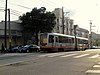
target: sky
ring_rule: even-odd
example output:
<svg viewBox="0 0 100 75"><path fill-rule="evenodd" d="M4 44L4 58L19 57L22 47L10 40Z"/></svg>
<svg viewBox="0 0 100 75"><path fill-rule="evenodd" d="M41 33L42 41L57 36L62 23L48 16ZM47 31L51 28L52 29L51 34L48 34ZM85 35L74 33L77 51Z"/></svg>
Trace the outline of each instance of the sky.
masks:
<svg viewBox="0 0 100 75"><path fill-rule="evenodd" d="M67 16L74 20L74 24L79 26L80 27L85 29L90 30L90 19L92 22L92 31L98 33L100 33L100 20L99 22L100 18L100 0L8 0L8 8L12 9L11 10L11 20L16 20L19 18L17 17L23 14L23 13L30 12L32 8L36 7L38 8L42 7L46 7L47 11L52 11L56 8L62 8L63 5L64 8L64 12L71 12L66 15ZM1 10L5 8L5 0L0 0L0 21L3 20L4 20L5 16L5 14L3 10Z"/></svg>

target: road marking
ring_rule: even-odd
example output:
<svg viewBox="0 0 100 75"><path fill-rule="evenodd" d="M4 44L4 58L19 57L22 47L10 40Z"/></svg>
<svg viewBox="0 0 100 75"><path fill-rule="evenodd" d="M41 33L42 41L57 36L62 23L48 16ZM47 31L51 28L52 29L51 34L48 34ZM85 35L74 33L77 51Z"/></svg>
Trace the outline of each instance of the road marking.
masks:
<svg viewBox="0 0 100 75"><path fill-rule="evenodd" d="M0 57L11 56L15 56L17 54L13 54L9 53L11 54L6 54L0 55Z"/></svg>
<svg viewBox="0 0 100 75"><path fill-rule="evenodd" d="M51 56L54 55L59 54L57 53L53 53L52 54L45 54L37 56L39 57L44 57L49 56L52 55Z"/></svg>
<svg viewBox="0 0 100 75"><path fill-rule="evenodd" d="M69 55L59 56L62 57L67 57L76 55L78 54L67 54Z"/></svg>
<svg viewBox="0 0 100 75"><path fill-rule="evenodd" d="M95 67L100 68L100 65L96 65L92 66Z"/></svg>
<svg viewBox="0 0 100 75"><path fill-rule="evenodd" d="M40 55L37 57L44 57L49 55L50 54L46 54L44 55Z"/></svg>
<svg viewBox="0 0 100 75"><path fill-rule="evenodd" d="M48 56L49 57L54 57L64 55L67 53L61 53L57 54Z"/></svg>
<svg viewBox="0 0 100 75"><path fill-rule="evenodd" d="M72 57L75 58L80 58L88 55L90 54L83 54L78 56Z"/></svg>
<svg viewBox="0 0 100 75"><path fill-rule="evenodd" d="M9 54L4 54L0 55L0 57L4 57L13 56L18 56L29 55L29 53L7 53ZM31 53L30 52L30 54L31 54Z"/></svg>
<svg viewBox="0 0 100 75"><path fill-rule="evenodd" d="M100 62L97 63L100 65Z"/></svg>
<svg viewBox="0 0 100 75"><path fill-rule="evenodd" d="M96 58L100 56L99 54L97 54L95 55L88 58Z"/></svg>
<svg viewBox="0 0 100 75"><path fill-rule="evenodd" d="M5 64L0 65L0 67L11 65L13 64L25 62L26 61L16 61L18 62L13 62Z"/></svg>
<svg viewBox="0 0 100 75"><path fill-rule="evenodd" d="M86 73L100 73L100 70L87 70Z"/></svg>

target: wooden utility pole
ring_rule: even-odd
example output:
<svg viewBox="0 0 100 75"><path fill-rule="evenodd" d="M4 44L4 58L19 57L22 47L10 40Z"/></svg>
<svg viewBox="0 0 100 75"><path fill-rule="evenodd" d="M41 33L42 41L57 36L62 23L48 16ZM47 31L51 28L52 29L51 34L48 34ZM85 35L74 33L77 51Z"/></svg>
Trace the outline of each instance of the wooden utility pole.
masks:
<svg viewBox="0 0 100 75"><path fill-rule="evenodd" d="M7 0L6 0L5 7L5 51L7 48Z"/></svg>
<svg viewBox="0 0 100 75"><path fill-rule="evenodd" d="M92 31L91 33L92 29L92 22L90 20L90 48L92 48Z"/></svg>
<svg viewBox="0 0 100 75"><path fill-rule="evenodd" d="M74 25L74 29L75 41L75 50L77 50L77 40L76 36L77 34L76 29L78 25Z"/></svg>
<svg viewBox="0 0 100 75"><path fill-rule="evenodd" d="M63 6L62 9L62 32L64 35L64 17Z"/></svg>
<svg viewBox="0 0 100 75"><path fill-rule="evenodd" d="M9 49L11 46L11 31L10 20L10 9L8 9L8 20L9 32Z"/></svg>

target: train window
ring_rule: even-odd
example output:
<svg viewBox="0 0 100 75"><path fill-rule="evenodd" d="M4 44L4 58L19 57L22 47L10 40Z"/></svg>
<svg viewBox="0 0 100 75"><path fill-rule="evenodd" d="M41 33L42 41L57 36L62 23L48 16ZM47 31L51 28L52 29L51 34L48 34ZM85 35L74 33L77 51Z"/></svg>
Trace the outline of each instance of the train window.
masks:
<svg viewBox="0 0 100 75"><path fill-rule="evenodd" d="M71 43L71 38L68 38L68 43Z"/></svg>
<svg viewBox="0 0 100 75"><path fill-rule="evenodd" d="M46 45L47 43L47 34L41 34L40 37L40 44L42 45Z"/></svg>
<svg viewBox="0 0 100 75"><path fill-rule="evenodd" d="M62 36L59 36L59 43L62 43Z"/></svg>
<svg viewBox="0 0 100 75"><path fill-rule="evenodd" d="M84 44L88 44L88 41L86 40L84 40Z"/></svg>
<svg viewBox="0 0 100 75"><path fill-rule="evenodd" d="M55 37L56 42L60 42L59 41L58 37Z"/></svg>
<svg viewBox="0 0 100 75"><path fill-rule="evenodd" d="M78 39L78 44L83 44L83 40L82 39Z"/></svg>
<svg viewBox="0 0 100 75"><path fill-rule="evenodd" d="M53 35L49 35L49 43L53 43L54 41L54 36Z"/></svg>
<svg viewBox="0 0 100 75"><path fill-rule="evenodd" d="M72 43L74 43L74 38L72 38Z"/></svg>
<svg viewBox="0 0 100 75"><path fill-rule="evenodd" d="M62 42L64 43L68 43L68 37L62 37Z"/></svg>

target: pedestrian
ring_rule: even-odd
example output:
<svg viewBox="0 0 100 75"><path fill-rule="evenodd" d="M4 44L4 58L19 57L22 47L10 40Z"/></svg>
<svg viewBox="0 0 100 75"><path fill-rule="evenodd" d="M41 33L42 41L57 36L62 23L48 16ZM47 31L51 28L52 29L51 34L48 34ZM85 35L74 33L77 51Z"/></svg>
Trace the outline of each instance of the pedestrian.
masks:
<svg viewBox="0 0 100 75"><path fill-rule="evenodd" d="M4 53L5 51L5 49L3 44L2 42L1 53Z"/></svg>

